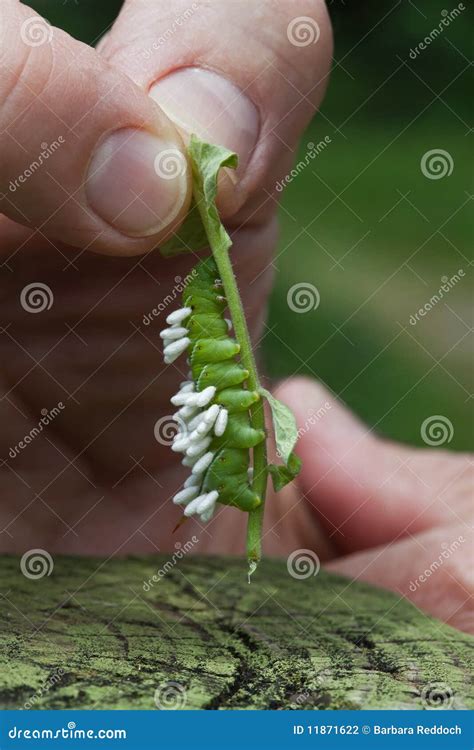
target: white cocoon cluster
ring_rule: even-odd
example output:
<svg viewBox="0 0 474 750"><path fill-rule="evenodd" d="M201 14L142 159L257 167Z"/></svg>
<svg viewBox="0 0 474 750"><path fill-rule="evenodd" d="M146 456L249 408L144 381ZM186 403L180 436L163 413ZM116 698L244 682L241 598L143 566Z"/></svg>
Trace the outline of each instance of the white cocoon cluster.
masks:
<svg viewBox="0 0 474 750"><path fill-rule="evenodd" d="M187 348L190 344L190 340L187 335L189 330L181 325L183 322L192 312L191 308L186 307L178 310L170 314L166 319L169 327L161 331L160 335L163 340L164 346L163 354L165 363L170 364L176 360Z"/></svg>
<svg viewBox="0 0 474 750"><path fill-rule="evenodd" d="M192 468L192 473L196 475L197 474L202 474L210 465L214 457L214 454L211 450L199 458Z"/></svg>
<svg viewBox="0 0 474 750"><path fill-rule="evenodd" d="M173 312L167 316L166 321L169 326L179 325L191 314L192 310L190 307L183 307Z"/></svg>
<svg viewBox="0 0 474 750"><path fill-rule="evenodd" d="M213 439L212 434L220 437L224 434L228 420L228 411L218 404L211 404L217 390L215 386L208 386L201 391L197 391L190 372L189 379L181 383L178 391L171 399L171 403L179 408L174 417L179 426L171 447L173 451L184 455L181 463L191 469L191 474L184 484L183 488L173 498L174 504L186 506L184 511L186 516L197 514L204 523L212 518L219 495L216 490L208 492L203 491L203 484L206 472L216 455L210 448ZM164 361L168 364L173 362L188 348L191 343L185 323L192 311L190 307L183 307L167 316L166 321L169 327L164 329L160 334L164 345ZM230 329L232 322L226 321Z"/></svg>
<svg viewBox="0 0 474 750"><path fill-rule="evenodd" d="M188 336L172 342L165 346L163 351L164 355L164 360L165 364L171 364L186 350L190 343Z"/></svg>
<svg viewBox="0 0 474 750"><path fill-rule="evenodd" d="M217 436L222 436L227 426L228 418L228 412L226 409L222 408L219 413L216 420L214 427L214 431Z"/></svg>
<svg viewBox="0 0 474 750"><path fill-rule="evenodd" d="M218 492L215 490L199 495L188 504L184 511L184 515L189 517L195 513L202 514L207 511L214 510L218 497Z"/></svg>
<svg viewBox="0 0 474 750"><path fill-rule="evenodd" d="M203 453L209 446L212 440L212 437L207 437L199 441L192 442L190 441L186 450L186 455L192 457L197 456L201 456Z"/></svg>
<svg viewBox="0 0 474 750"><path fill-rule="evenodd" d="M161 331L160 336L167 344L169 340L174 340L179 339L186 335L189 331L183 327L172 327Z"/></svg>

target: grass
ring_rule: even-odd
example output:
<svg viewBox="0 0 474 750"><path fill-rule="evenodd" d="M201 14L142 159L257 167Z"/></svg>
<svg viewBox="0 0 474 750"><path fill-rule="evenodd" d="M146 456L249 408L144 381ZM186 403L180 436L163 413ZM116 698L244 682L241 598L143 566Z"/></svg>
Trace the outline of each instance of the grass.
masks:
<svg viewBox="0 0 474 750"><path fill-rule="evenodd" d="M460 450L469 448L472 434L471 367L469 352L469 246L472 232L469 220L468 176L469 162L460 129L435 106L404 132L402 123L390 129L372 126L365 120L345 131L346 139L316 117L303 142L299 158L304 158L307 141L319 142L328 132L333 140L284 191L281 214L282 232L276 263L278 270L264 346L268 370L276 378L297 372L315 375L333 390L373 427L392 438L421 445L420 426L427 417L440 414L451 420L455 432L449 447ZM438 147L450 152L455 163L452 175L439 180L428 180L421 172L420 159L427 150ZM320 291L320 307L304 314L291 312L287 304L287 293L293 284L306 280ZM461 268L467 275L419 322L411 326L410 317L438 291L442 276L450 277Z"/></svg>

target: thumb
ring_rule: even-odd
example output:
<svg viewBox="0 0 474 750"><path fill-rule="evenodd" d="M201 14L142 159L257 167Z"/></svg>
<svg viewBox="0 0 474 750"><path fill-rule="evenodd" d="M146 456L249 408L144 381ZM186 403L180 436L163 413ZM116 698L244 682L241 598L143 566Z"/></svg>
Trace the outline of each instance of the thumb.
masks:
<svg viewBox="0 0 474 750"><path fill-rule="evenodd" d="M223 145L238 153L240 165L233 183L220 183L220 210L226 219L245 206L248 211L239 216L238 223L257 215L263 219L275 206L270 196L278 179L288 171L297 142L321 100L327 80L331 50L331 29L323 0L285 0L250 3L246 0L208 3L203 1L175 0L171 4L158 0L127 0L120 15L101 49L101 53L144 88L177 125L185 137L194 132L205 140Z"/></svg>
<svg viewBox="0 0 474 750"><path fill-rule="evenodd" d="M36 228L43 235L76 246L110 254L134 255L148 251L177 226L189 205L190 183L181 138L171 122L150 98L122 73L115 70L94 51L48 23L26 6L14 0L2 0L0 25L1 73L0 81L0 212L23 225Z"/></svg>

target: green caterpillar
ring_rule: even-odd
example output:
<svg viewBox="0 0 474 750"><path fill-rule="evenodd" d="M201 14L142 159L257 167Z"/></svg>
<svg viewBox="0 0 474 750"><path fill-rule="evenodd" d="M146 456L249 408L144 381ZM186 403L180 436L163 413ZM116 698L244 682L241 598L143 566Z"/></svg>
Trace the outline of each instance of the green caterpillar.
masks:
<svg viewBox="0 0 474 750"><path fill-rule="evenodd" d="M184 516L199 515L202 521L208 521L214 513L216 502L237 507L245 511L252 511L262 503L261 498L253 491L249 480L250 468L250 449L265 440L265 431L252 428L248 409L260 399L260 394L244 387L249 373L238 361L240 345L229 336L230 322L225 319L224 312L227 305L215 261L211 256L198 264L183 294L183 307L167 316L168 328L162 331L165 363L171 363L187 350L190 367L190 379L182 383L178 392L170 401L181 408L174 416L180 428L173 441L172 450L184 453L183 464L191 468L191 475L174 498L174 504L185 505Z"/></svg>

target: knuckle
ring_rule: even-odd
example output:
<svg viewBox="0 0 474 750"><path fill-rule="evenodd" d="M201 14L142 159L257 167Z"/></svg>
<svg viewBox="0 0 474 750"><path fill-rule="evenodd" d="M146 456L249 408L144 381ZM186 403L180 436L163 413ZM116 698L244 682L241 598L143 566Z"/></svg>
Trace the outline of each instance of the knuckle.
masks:
<svg viewBox="0 0 474 750"><path fill-rule="evenodd" d="M1 52L0 63L2 70L0 81L0 115L2 123L2 130L6 129L28 106L33 101L40 96L48 80L52 64L51 37L51 27L39 16L24 6L24 11L14 13L9 16L0 34L0 46Z"/></svg>

